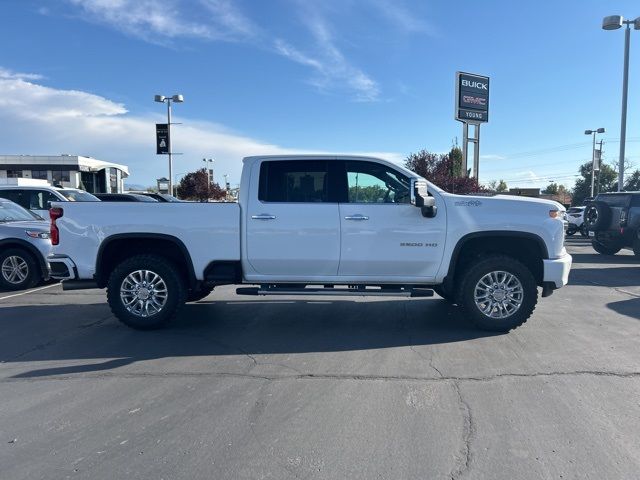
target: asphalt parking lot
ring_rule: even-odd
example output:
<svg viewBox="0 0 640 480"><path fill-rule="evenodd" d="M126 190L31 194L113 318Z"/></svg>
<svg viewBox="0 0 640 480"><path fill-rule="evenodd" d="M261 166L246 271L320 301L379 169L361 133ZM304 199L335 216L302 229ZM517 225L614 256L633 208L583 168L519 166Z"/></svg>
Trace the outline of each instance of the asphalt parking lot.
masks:
<svg viewBox="0 0 640 480"><path fill-rule="evenodd" d="M0 292L0 478L13 479L89 478L94 479L254 479L259 478L382 479L517 479L532 478L627 479L640 477L640 262L627 251L613 257L597 256L585 239L573 237L566 241L575 261L569 286L540 301L530 322L506 336L475 331L440 297L421 299L267 298L237 297L233 288L220 288L204 301L186 306L177 322L164 331L138 332L121 325L110 313L102 291L63 292L57 284L19 295Z"/></svg>

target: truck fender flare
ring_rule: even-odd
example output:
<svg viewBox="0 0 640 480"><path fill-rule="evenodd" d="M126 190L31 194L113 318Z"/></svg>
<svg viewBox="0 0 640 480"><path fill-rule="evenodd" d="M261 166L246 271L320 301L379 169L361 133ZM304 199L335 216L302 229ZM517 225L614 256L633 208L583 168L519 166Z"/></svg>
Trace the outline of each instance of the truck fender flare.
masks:
<svg viewBox="0 0 640 480"><path fill-rule="evenodd" d="M446 290L450 290L452 285L459 257L464 246L471 240L479 238L499 237L504 238L524 238L535 241L539 246L544 259L548 259L548 249L543 239L538 235L529 232L513 231L491 231L473 232L465 235L459 239L452 253L447 274L443 283Z"/></svg>
<svg viewBox="0 0 640 480"><path fill-rule="evenodd" d="M96 267L95 278L100 280L102 273L102 259L105 249L114 241L126 239L133 240L147 239L168 241L176 245L185 259L188 275L189 286L193 287L197 282L195 271L190 253L184 243L178 238L174 236L165 234L141 232L139 233L128 233L114 234L107 237L102 241L99 247L96 259Z"/></svg>

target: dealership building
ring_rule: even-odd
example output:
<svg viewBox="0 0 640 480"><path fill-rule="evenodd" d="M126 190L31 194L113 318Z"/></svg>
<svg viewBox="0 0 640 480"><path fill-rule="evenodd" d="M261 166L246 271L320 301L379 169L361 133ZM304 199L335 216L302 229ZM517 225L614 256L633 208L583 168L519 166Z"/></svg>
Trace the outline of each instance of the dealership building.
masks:
<svg viewBox="0 0 640 480"><path fill-rule="evenodd" d="M42 184L46 181L49 185L71 188L79 188L92 193L121 193L124 189L124 179L129 176L129 170L127 166L83 156L69 155L64 154L57 156L25 155L0 155L0 184Z"/></svg>

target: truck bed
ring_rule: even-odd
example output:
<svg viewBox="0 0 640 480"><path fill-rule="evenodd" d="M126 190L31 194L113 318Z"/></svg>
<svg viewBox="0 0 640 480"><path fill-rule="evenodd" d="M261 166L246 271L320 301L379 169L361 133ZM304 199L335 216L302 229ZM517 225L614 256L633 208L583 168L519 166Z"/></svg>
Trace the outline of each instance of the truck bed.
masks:
<svg viewBox="0 0 640 480"><path fill-rule="evenodd" d="M182 242L191 256L196 277L201 280L204 270L211 261L240 261L240 206L236 203L141 203L91 202L82 203L60 202L52 205L63 210L65 214L57 221L61 242L65 245L65 252L73 252L79 278L92 278L95 273L97 255L103 241L109 237L134 237L137 232L148 234L171 235Z"/></svg>

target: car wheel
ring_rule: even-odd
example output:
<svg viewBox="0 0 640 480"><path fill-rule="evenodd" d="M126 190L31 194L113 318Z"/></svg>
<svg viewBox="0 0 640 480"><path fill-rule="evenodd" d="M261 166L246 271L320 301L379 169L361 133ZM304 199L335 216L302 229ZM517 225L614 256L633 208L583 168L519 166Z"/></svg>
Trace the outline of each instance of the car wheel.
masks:
<svg viewBox="0 0 640 480"><path fill-rule="evenodd" d="M155 255L138 255L126 259L115 268L109 278L107 288L107 299L113 313L121 322L135 329L148 330L164 327L173 319L184 304L187 296L187 289L183 278L175 265L163 257Z"/></svg>
<svg viewBox="0 0 640 480"><path fill-rule="evenodd" d="M605 255L614 255L620 251L621 247L611 245L607 245L600 242L596 240L592 240L592 246L596 252Z"/></svg>
<svg viewBox="0 0 640 480"><path fill-rule="evenodd" d="M576 232L577 230L575 226L572 225L567 228L566 233L567 236L573 236Z"/></svg>
<svg viewBox="0 0 640 480"><path fill-rule="evenodd" d="M588 230L584 222L580 228L580 232L581 236L586 237L588 237Z"/></svg>
<svg viewBox="0 0 640 480"><path fill-rule="evenodd" d="M187 302L193 302L201 300L205 298L214 290L214 286L202 286L193 290L189 290L187 297Z"/></svg>
<svg viewBox="0 0 640 480"><path fill-rule="evenodd" d="M0 288L13 291L31 288L37 284L40 279L40 273L35 259L30 253L21 248L10 248L0 253Z"/></svg>
<svg viewBox="0 0 640 480"><path fill-rule="evenodd" d="M538 293L535 278L529 269L519 261L511 257L503 255L491 255L479 259L467 267L466 271L460 280L457 295L457 303L462 306L467 318L471 320L475 325L484 330L506 332L519 326L526 322L531 315L536 306Z"/></svg>
<svg viewBox="0 0 640 480"><path fill-rule="evenodd" d="M639 238L635 240L633 244L633 250L634 254L636 257L640 257L640 238Z"/></svg>

